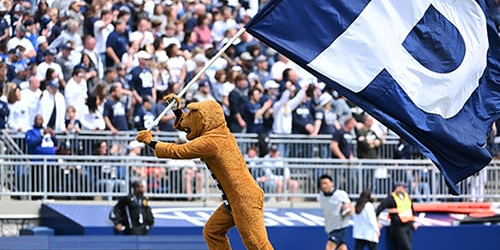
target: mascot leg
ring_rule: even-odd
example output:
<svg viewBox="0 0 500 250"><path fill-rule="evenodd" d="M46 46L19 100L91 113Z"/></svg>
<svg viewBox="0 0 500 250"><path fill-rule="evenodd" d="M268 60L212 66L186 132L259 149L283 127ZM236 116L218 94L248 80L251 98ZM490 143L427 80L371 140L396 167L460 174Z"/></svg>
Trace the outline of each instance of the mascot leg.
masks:
<svg viewBox="0 0 500 250"><path fill-rule="evenodd" d="M263 211L264 201L263 197L263 193L261 189L257 191L262 194L255 194L260 199L252 199L252 202L246 202L242 205L237 206L232 208L233 213L233 217L239 232L242 240L244 244L248 250L272 250L274 249L268 239L266 228L264 224Z"/></svg>
<svg viewBox="0 0 500 250"><path fill-rule="evenodd" d="M222 203L213 213L205 224L203 232L207 245L210 250L230 250L231 248L227 234L230 229L235 226L233 218L228 212L224 210L224 206Z"/></svg>

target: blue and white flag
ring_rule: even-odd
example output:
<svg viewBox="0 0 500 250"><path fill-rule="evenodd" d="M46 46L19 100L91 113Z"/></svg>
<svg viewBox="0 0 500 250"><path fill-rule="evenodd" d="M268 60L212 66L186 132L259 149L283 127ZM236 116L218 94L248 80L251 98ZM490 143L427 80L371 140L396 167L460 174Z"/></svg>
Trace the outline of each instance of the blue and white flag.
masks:
<svg viewBox="0 0 500 250"><path fill-rule="evenodd" d="M423 0L413 1L389 0L271 0L245 27L249 33L303 67L355 103L398 134L414 144L435 163L442 173L452 193L458 194L457 183L480 170L491 161L492 156L486 147L486 140L492 124L500 115L500 39L494 24L489 17L484 0Z"/></svg>

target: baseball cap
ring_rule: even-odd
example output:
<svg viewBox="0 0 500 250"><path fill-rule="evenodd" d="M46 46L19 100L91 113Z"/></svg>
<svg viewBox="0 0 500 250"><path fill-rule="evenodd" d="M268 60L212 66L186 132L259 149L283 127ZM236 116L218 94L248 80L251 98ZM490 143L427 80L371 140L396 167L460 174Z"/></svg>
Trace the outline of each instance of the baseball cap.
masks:
<svg viewBox="0 0 500 250"><path fill-rule="evenodd" d="M206 63L208 61L207 57L203 54L197 54L196 56L195 54L194 60L195 62L200 63Z"/></svg>
<svg viewBox="0 0 500 250"><path fill-rule="evenodd" d="M265 82L264 87L266 89L270 89L275 88L275 89L279 88L280 85L273 80L269 80Z"/></svg>
<svg viewBox="0 0 500 250"><path fill-rule="evenodd" d="M139 51L137 54L137 58L140 59L151 59L152 56L147 52L143 50Z"/></svg>
<svg viewBox="0 0 500 250"><path fill-rule="evenodd" d="M243 52L242 54L241 52L240 59L243 60L249 60L247 61L253 60L253 58L249 52Z"/></svg>
<svg viewBox="0 0 500 250"><path fill-rule="evenodd" d="M71 42L67 42L63 44L62 43L61 49L71 49L72 51L73 47L72 45Z"/></svg>
<svg viewBox="0 0 500 250"><path fill-rule="evenodd" d="M47 38L44 36L39 36L37 39L37 43L38 47L39 45L47 42Z"/></svg>
<svg viewBox="0 0 500 250"><path fill-rule="evenodd" d="M130 141L128 145L128 149L129 149L138 148L136 147L144 148L145 144L136 140L132 140L134 141Z"/></svg>
<svg viewBox="0 0 500 250"><path fill-rule="evenodd" d="M278 151L279 149L277 145L272 145L269 147L269 151Z"/></svg>
<svg viewBox="0 0 500 250"><path fill-rule="evenodd" d="M260 55L256 57L256 62L263 62L267 61L267 57L263 55Z"/></svg>
<svg viewBox="0 0 500 250"><path fill-rule="evenodd" d="M15 72L18 73L22 71L28 70L29 69L27 64L21 63L22 64L18 64L15 69Z"/></svg>
<svg viewBox="0 0 500 250"><path fill-rule="evenodd" d="M200 87L210 86L209 85L209 83L207 79L205 79L203 80L198 83L199 88Z"/></svg>
<svg viewBox="0 0 500 250"><path fill-rule="evenodd" d="M333 98L329 93L324 93L320 96L319 100L320 106L324 106L326 104L330 101L334 99Z"/></svg>
<svg viewBox="0 0 500 250"><path fill-rule="evenodd" d="M51 49L46 50L44 54L45 55L55 55L57 54L57 50L55 48L51 48Z"/></svg>

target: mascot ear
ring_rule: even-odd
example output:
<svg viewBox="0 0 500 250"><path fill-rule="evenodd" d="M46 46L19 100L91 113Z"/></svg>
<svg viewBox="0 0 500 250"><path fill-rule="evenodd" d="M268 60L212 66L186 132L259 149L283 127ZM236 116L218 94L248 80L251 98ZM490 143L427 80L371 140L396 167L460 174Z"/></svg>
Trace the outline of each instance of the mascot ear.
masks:
<svg viewBox="0 0 500 250"><path fill-rule="evenodd" d="M201 109L200 108L200 104L198 102L194 102L189 104L188 104L186 108L189 110L193 111Z"/></svg>

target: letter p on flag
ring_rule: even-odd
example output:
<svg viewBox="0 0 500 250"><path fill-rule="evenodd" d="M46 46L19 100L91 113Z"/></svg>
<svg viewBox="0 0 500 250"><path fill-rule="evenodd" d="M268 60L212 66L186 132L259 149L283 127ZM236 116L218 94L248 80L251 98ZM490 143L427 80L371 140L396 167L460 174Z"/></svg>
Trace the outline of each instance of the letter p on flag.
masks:
<svg viewBox="0 0 500 250"><path fill-rule="evenodd" d="M488 16L487 6L483 0L431 0L411 1L389 0L338 0L334 1L314 0L270 0L245 27L251 35L283 54L355 103L382 123L413 144L439 168L452 194L460 193L456 183L479 171L491 161L492 156L486 145L486 139L492 124L500 115L500 38L493 22Z"/></svg>

